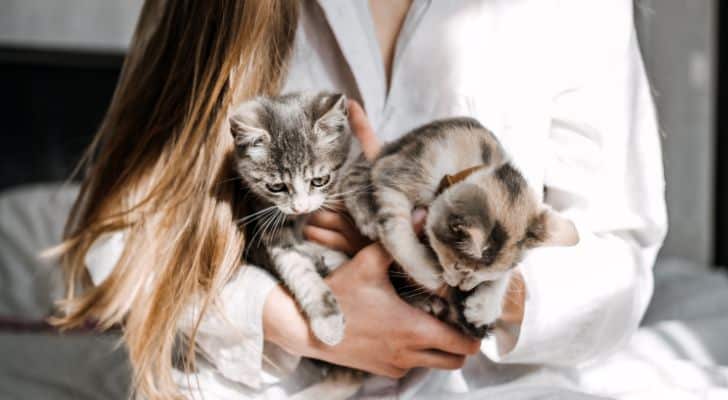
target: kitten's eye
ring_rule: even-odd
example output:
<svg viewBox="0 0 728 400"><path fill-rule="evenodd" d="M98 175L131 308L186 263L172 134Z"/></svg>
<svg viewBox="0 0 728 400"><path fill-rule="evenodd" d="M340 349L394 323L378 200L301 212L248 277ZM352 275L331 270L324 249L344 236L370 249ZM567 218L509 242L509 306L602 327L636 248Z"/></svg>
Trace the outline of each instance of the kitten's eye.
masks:
<svg viewBox="0 0 728 400"><path fill-rule="evenodd" d="M266 184L266 188L271 192L276 193L282 192L287 190L287 188L285 184L281 183L277 183L273 184Z"/></svg>
<svg viewBox="0 0 728 400"><path fill-rule="evenodd" d="M463 218L457 215L450 215L448 219L448 227L452 233L459 234L463 233L464 229L464 223Z"/></svg>
<svg viewBox="0 0 728 400"><path fill-rule="evenodd" d="M330 179L330 174L321 177L317 177L312 179L311 182L312 186L317 187L322 187L329 183Z"/></svg>

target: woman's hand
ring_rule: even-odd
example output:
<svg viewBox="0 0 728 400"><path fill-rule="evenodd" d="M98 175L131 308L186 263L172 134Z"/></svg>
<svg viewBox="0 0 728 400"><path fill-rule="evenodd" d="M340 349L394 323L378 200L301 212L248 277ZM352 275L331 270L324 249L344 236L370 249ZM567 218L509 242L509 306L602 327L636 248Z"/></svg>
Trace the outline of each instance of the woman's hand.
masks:
<svg viewBox="0 0 728 400"><path fill-rule="evenodd" d="M378 155L381 149L381 143L377 137L362 107L354 100L348 100L347 106L349 114L349 123L354 134L360 143L362 150L366 158L371 161Z"/></svg>
<svg viewBox="0 0 728 400"><path fill-rule="evenodd" d="M313 336L293 299L280 287L274 290L267 299L264 310L264 331L266 339L277 344L293 354L314 358L367 371L375 374L398 378L414 367L426 367L446 369L458 369L463 365L466 355L473 354L479 350L480 343L422 311L411 306L398 297L389 280L387 272L392 259L379 244L371 244L362 250L349 262L341 266L328 277L327 281L336 297L346 318L345 338L336 346L328 346L320 342Z"/></svg>
<svg viewBox="0 0 728 400"><path fill-rule="evenodd" d="M508 289L505 296L502 315L501 315L500 320L508 324L513 325L520 326L523 320L525 309L525 305L526 287L522 276L520 272L517 271L511 275Z"/></svg>
<svg viewBox="0 0 728 400"><path fill-rule="evenodd" d="M362 235L356 227L351 217L347 214L323 210L315 213L309 218L306 225L303 229L304 236L309 240L316 242L329 248L346 254L350 257L352 257L371 242L369 239Z"/></svg>

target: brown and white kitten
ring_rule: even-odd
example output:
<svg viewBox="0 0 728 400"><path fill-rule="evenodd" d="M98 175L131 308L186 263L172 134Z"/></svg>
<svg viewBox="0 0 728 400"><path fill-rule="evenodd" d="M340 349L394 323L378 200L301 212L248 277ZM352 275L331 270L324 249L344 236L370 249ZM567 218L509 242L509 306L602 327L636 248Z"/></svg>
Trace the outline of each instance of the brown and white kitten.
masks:
<svg viewBox="0 0 728 400"><path fill-rule="evenodd" d="M449 288L447 297L451 304L419 304L433 313L460 326L467 333L482 337L500 314L511 271L529 248L552 245L574 245L579 239L573 224L540 202L521 174L509 161L497 138L473 118L452 118L433 122L416 129L384 147L382 152L371 164L361 157L342 181L342 190L355 194L346 199L347 207L361 230L373 240L380 240L408 276L431 293L438 292L444 284ZM421 242L411 226L411 212L416 207L429 207L425 235L429 246ZM442 183L445 177L456 177L449 186ZM371 187L369 191L357 189Z"/></svg>
<svg viewBox="0 0 728 400"><path fill-rule="evenodd" d="M311 328L316 337L326 344L333 345L342 339L344 331L344 317L333 294L323 279L330 271L327 266L337 266L346 258L334 252L304 240L301 230L307 215L330 204L338 196L336 183L349 153L352 137L347 118L346 99L344 95L321 93L299 93L275 97L259 97L246 102L236 108L230 118L231 132L235 141L235 169L252 195L248 214L244 219L247 241L245 253L247 261L267 268L285 284L309 320Z"/></svg>
<svg viewBox="0 0 728 400"><path fill-rule="evenodd" d="M394 268L390 276L400 295L410 303L458 327L471 336L484 337L500 314L511 271L527 250L538 246L575 244L578 238L574 225L541 203L516 168L510 163L495 136L472 118L456 118L433 122L411 131L398 140L385 146L377 159L370 163L362 156L349 168L340 182L342 192L351 194L344 201L361 231L374 240L379 239L393 256L404 273ZM355 393L362 384L364 375L348 369L327 366L328 374L323 381L310 387L294 396L295 400L328 398L344 399ZM411 226L411 211L418 206L429 207L429 212L425 228L425 238L429 245L422 244ZM429 291L411 289L411 279ZM430 295L434 292L441 294L442 285L446 288L444 298Z"/></svg>

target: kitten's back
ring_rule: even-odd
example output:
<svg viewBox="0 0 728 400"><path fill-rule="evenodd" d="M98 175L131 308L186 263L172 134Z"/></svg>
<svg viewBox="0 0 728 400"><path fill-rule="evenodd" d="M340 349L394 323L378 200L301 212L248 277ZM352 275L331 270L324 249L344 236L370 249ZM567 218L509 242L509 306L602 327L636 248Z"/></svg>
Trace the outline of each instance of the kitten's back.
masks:
<svg viewBox="0 0 728 400"><path fill-rule="evenodd" d="M481 165L488 166L502 164L507 158L496 137L475 119L467 117L459 117L435 121L410 131L400 139L385 146L373 166L372 177L375 186L391 187L407 193L409 197L415 199L416 205L426 205L434 198L441 179L446 175L453 175L468 168Z"/></svg>

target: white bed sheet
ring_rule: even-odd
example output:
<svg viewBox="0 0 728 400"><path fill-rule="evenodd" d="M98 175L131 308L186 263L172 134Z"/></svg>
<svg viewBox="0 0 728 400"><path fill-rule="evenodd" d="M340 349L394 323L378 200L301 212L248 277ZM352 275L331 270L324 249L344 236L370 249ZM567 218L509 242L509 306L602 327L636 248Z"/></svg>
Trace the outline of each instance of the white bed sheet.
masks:
<svg viewBox="0 0 728 400"><path fill-rule="evenodd" d="M725 273L678 259L659 260L655 270L655 294L642 326L635 336L610 358L577 370L542 369L502 386L472 394L471 398L492 397L514 399L564 398L567 394L556 389L565 382L588 393L624 399L728 399L728 280ZM118 335L73 334L64 336L51 333L4 330L0 335L0 398L107 399L126 399L129 376L125 354L118 346ZM62 293L59 268L36 257L39 251L58 242L64 221L77 191L74 185L47 184L24 187L0 193L0 317L36 322L49 314L53 301ZM521 368L525 366L505 366L502 371ZM572 393L567 397L578 398L578 394Z"/></svg>

